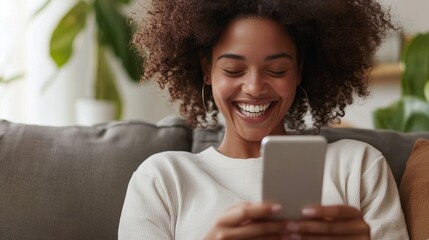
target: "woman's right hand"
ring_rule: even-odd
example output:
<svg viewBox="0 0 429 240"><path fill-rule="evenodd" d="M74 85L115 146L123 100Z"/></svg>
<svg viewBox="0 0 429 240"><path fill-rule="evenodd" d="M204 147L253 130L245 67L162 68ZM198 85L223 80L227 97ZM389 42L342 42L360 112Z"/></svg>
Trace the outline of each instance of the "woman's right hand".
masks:
<svg viewBox="0 0 429 240"><path fill-rule="evenodd" d="M206 240L247 239L262 239L266 240L271 239L275 240L282 239L285 233L285 221L271 221L263 220L277 212L281 211L281 206L277 204L244 202L236 205L226 210L217 220L204 239Z"/></svg>

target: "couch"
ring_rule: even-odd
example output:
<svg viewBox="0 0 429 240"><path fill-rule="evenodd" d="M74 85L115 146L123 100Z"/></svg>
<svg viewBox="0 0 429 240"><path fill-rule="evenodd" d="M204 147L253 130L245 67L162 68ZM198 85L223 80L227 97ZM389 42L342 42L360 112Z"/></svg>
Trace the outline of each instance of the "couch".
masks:
<svg viewBox="0 0 429 240"><path fill-rule="evenodd" d="M125 121L105 123L89 127L78 126L62 127L52 127L20 124L0 120L0 240L26 239L103 240L116 239L121 210L128 182L134 170L149 156L160 151L173 150L198 152L209 146L218 145L223 135L223 126L210 129L191 129L181 117L169 116L154 125L140 121ZM386 156L396 181L399 186L416 139L421 138L429 139L429 132L407 134L390 131L355 129L325 128L320 132L330 142L344 138L357 139L368 143L379 149Z"/></svg>

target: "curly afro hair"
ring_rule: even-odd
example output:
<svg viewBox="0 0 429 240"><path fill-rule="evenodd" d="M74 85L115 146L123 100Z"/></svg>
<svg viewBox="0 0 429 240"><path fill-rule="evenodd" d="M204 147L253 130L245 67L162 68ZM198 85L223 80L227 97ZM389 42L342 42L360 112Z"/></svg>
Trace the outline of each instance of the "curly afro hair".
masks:
<svg viewBox="0 0 429 240"><path fill-rule="evenodd" d="M330 122L338 122L345 113L346 106L352 103L354 93L363 98L368 95L368 74L372 67L372 56L390 29L394 29L388 11L385 10L374 0L207 0L153 0L149 8L142 7L133 13L132 19L137 28L133 42L140 54L145 56L145 70L142 80L155 79L163 90L167 86L172 101L176 100L180 101L180 113L188 119L192 126L207 126L208 120L202 97L203 74L200 64L200 53L211 59L211 52L227 25L234 19L242 17L262 17L272 19L280 23L295 41L298 49L298 55L303 65L301 87L305 89L309 101L307 101L304 91L297 90L295 100L285 119L288 128L299 132L306 127L303 119L309 109L313 120L313 126L317 129ZM210 99L212 91L206 91L205 99ZM215 123L218 110L213 103Z"/></svg>

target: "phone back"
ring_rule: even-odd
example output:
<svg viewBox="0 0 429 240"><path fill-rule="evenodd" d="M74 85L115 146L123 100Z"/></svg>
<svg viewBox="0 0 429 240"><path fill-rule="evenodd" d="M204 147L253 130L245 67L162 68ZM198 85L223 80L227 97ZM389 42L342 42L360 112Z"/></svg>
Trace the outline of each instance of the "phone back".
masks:
<svg viewBox="0 0 429 240"><path fill-rule="evenodd" d="M324 165L327 145L326 138L319 136L268 136L263 139L261 148L263 159L263 169L262 192L263 201L279 203L283 205L283 210L272 218L277 219L302 219L302 209L307 206L316 205L321 205L321 199L323 180Z"/></svg>

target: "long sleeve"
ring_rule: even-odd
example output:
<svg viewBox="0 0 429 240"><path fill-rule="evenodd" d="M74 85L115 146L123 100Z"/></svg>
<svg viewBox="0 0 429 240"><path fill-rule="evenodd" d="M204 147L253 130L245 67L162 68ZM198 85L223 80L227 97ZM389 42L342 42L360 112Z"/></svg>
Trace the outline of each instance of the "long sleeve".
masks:
<svg viewBox="0 0 429 240"><path fill-rule="evenodd" d="M361 184L361 210L363 213L365 219L371 227L371 233L372 239L404 240L409 239L403 213L401 207L400 200L396 184L388 165L384 158L385 157L380 157L372 162L370 166L366 169L362 175Z"/></svg>
<svg viewBox="0 0 429 240"><path fill-rule="evenodd" d="M169 211L169 207L165 197L165 193L158 182L154 178L137 171L133 175L130 181L123 207L119 226L118 235L118 240L164 240L173 239L170 233L172 228Z"/></svg>
<svg viewBox="0 0 429 240"><path fill-rule="evenodd" d="M371 238L377 240L381 239L392 240L405 240L409 239L403 213L400 202L397 186L386 161L381 152L368 144L353 140L341 140L330 144L326 154L324 184L322 199L322 205L332 205L343 204L357 208L362 212L365 221L369 224L371 231Z"/></svg>

